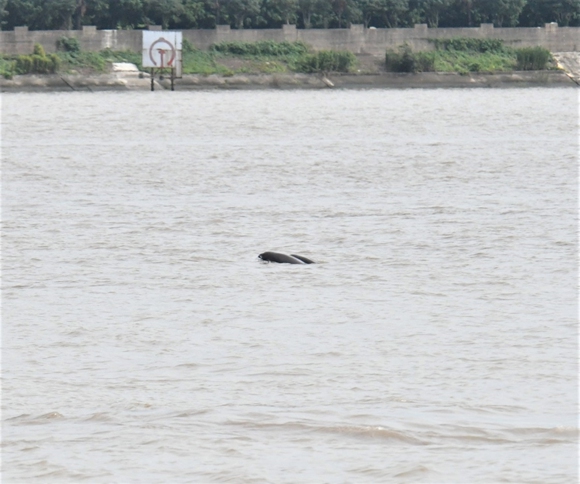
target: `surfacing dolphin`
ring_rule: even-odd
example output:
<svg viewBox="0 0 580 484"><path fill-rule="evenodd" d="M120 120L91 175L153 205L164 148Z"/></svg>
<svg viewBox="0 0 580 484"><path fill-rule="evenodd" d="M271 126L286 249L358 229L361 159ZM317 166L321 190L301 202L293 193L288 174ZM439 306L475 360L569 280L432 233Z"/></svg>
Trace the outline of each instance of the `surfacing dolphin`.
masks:
<svg viewBox="0 0 580 484"><path fill-rule="evenodd" d="M283 263L298 264L313 264L313 261L305 257L294 254L288 255L280 253L274 252L265 252L257 256L262 260L269 262Z"/></svg>

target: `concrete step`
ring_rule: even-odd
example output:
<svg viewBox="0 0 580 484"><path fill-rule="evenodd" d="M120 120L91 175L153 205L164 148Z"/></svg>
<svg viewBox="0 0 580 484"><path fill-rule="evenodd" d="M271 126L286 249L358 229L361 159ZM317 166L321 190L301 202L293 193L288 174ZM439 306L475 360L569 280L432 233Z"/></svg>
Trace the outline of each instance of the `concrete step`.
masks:
<svg viewBox="0 0 580 484"><path fill-rule="evenodd" d="M558 63L558 67L565 71L570 78L575 82L580 85L580 52L557 52L552 54Z"/></svg>

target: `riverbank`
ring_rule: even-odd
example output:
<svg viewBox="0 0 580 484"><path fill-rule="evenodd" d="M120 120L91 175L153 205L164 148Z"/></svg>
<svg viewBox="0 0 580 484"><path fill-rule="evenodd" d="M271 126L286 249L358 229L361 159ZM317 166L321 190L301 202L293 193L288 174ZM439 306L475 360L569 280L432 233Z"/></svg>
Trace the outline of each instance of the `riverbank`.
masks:
<svg viewBox="0 0 580 484"><path fill-rule="evenodd" d="M320 89L411 88L487 88L540 86L545 87L573 87L578 85L564 71L519 71L493 74L471 73L463 75L455 73L418 73L340 74L324 76L312 74L264 74L223 76L215 75L186 75L175 81L175 90L242 89ZM0 79L0 92L95 91L139 91L151 89L151 80L146 73L121 73L82 75L28 75L16 76L12 79ZM168 90L172 87L169 79L157 80L154 81L155 90Z"/></svg>

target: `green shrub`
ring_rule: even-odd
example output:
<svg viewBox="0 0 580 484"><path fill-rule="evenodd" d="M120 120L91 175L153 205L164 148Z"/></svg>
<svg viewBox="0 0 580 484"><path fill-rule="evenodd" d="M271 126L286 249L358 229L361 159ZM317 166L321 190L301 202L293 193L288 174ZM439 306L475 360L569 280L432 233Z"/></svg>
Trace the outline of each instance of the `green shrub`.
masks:
<svg viewBox="0 0 580 484"><path fill-rule="evenodd" d="M75 53L79 53L81 49L78 39L71 37L61 37L57 42L57 49L66 52Z"/></svg>
<svg viewBox="0 0 580 484"><path fill-rule="evenodd" d="M55 54L50 54L48 57L50 61L50 71L51 73L55 73L60 68L61 62L59 57Z"/></svg>
<svg viewBox="0 0 580 484"><path fill-rule="evenodd" d="M468 66L469 73L470 72L479 72L483 70L482 67L481 63L477 61L472 61Z"/></svg>
<svg viewBox="0 0 580 484"><path fill-rule="evenodd" d="M37 43L38 44L34 44L33 53L33 55L36 55L41 57L45 57L46 55L45 51L42 45Z"/></svg>
<svg viewBox="0 0 580 484"><path fill-rule="evenodd" d="M547 68L547 64L551 59L551 53L546 49L542 47L530 47L526 48L521 48L516 50L517 66L518 70L543 70Z"/></svg>
<svg viewBox="0 0 580 484"><path fill-rule="evenodd" d="M353 53L345 51L320 51L315 53L302 56L296 63L294 69L300 72L309 73L324 72L341 72L345 73L351 71L356 64L357 60Z"/></svg>
<svg viewBox="0 0 580 484"><path fill-rule="evenodd" d="M437 50L458 51L464 51L479 52L483 53L488 52L497 52L495 53L503 52L506 48L502 40L500 39L482 39L458 37L457 38L445 39L434 39L433 42Z"/></svg>
<svg viewBox="0 0 580 484"><path fill-rule="evenodd" d="M385 65L387 71L396 72L405 72L409 73L426 72L430 72L435 70L435 57L433 53L429 52L423 52L413 53L410 47L406 44L398 48L398 52L390 50L387 51L385 57Z"/></svg>
<svg viewBox="0 0 580 484"><path fill-rule="evenodd" d="M49 61L46 56L36 55L31 55L32 65L32 72L36 73L40 73L44 74L49 72Z"/></svg>
<svg viewBox="0 0 580 484"><path fill-rule="evenodd" d="M55 54L47 55L35 54L29 55L21 55L16 57L15 68L16 73L21 75L34 73L41 74L48 74L56 72L60 65L60 59ZM39 50L35 48L35 52L39 52Z"/></svg>
<svg viewBox="0 0 580 484"><path fill-rule="evenodd" d="M308 46L302 42L291 42L260 41L256 42L223 42L212 45L210 50L224 54L255 57L263 56L278 57L284 57L302 55L308 52Z"/></svg>
<svg viewBox="0 0 580 484"><path fill-rule="evenodd" d="M189 53L195 52L197 50L193 44L187 39L183 39L182 44L182 50L184 54Z"/></svg>
<svg viewBox="0 0 580 484"><path fill-rule="evenodd" d="M27 74L32 72L33 62L31 55L21 55L16 58L15 70L17 74Z"/></svg>
<svg viewBox="0 0 580 484"><path fill-rule="evenodd" d="M0 56L0 75L7 79L11 79L16 73L15 64L16 66L16 61L10 57L6 57Z"/></svg>
<svg viewBox="0 0 580 484"><path fill-rule="evenodd" d="M417 72L431 72L435 71L435 55L431 52L419 52L415 54L415 60L416 64Z"/></svg>

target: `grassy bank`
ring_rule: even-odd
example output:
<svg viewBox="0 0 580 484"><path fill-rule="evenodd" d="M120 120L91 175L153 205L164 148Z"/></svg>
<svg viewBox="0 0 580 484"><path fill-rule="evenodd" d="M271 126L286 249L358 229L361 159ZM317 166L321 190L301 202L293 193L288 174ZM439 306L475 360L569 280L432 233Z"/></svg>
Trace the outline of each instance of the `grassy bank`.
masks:
<svg viewBox="0 0 580 484"><path fill-rule="evenodd" d="M301 42L280 42L266 41L251 43L231 42L216 44L208 51L200 51L185 39L183 47L183 74L216 74L226 76L243 73L275 73L298 72L308 73L321 72L352 72L356 66L356 58L352 53L332 51L311 52L308 46ZM36 69L42 62L29 62L29 56L0 56L0 75L9 78L19 74L46 73L59 73L64 74L75 73L86 74L107 72L113 62L131 62L141 69L141 54L127 51L119 52L108 50L97 52L83 52L75 38L63 38L59 43L58 53L47 56L41 46L35 46L36 50L42 49L43 59L50 60L51 69Z"/></svg>
<svg viewBox="0 0 580 484"><path fill-rule="evenodd" d="M54 54L47 55L42 47L36 43L33 55L20 55L14 56L4 55L0 56L0 76L11 79L14 75L35 74L47 74L58 73L63 74L76 73L87 74L108 72L112 63L117 62L129 62L141 66L141 55L133 52L116 52L107 49L99 52L91 52L81 51L75 39L64 39L70 43L64 42L59 46L60 50Z"/></svg>
<svg viewBox="0 0 580 484"><path fill-rule="evenodd" d="M546 70L554 67L552 56L549 51L541 47L536 47L515 49L505 46L502 40L495 39L485 39L455 38L434 40L435 50L426 52L412 52L408 45L403 45L396 51L390 50L386 51L385 64L386 70L392 72L456 72L462 74L473 72L492 73L519 70Z"/></svg>
<svg viewBox="0 0 580 484"><path fill-rule="evenodd" d="M361 73L400 72L454 72L465 74L470 72L491 73L519 70L541 70L555 68L551 54L541 47L514 49L506 47L501 40L457 38L434 41L435 50L424 52L413 52L407 44L396 50L387 50L384 65L359 65L356 56L349 52L327 51L312 52L307 44L300 42L283 42L265 41L249 43L235 42L226 42L213 45L209 51L200 51L185 39L183 45L183 74L191 74L232 76L238 74L310 73L340 73L357 72ZM10 78L18 74L45 74L49 73L90 75L109 72L113 62L130 62L142 70L140 53L105 50L98 52L83 52L76 38L62 38L58 43L58 53L47 55L39 44L31 55L17 56L0 56L0 75Z"/></svg>

